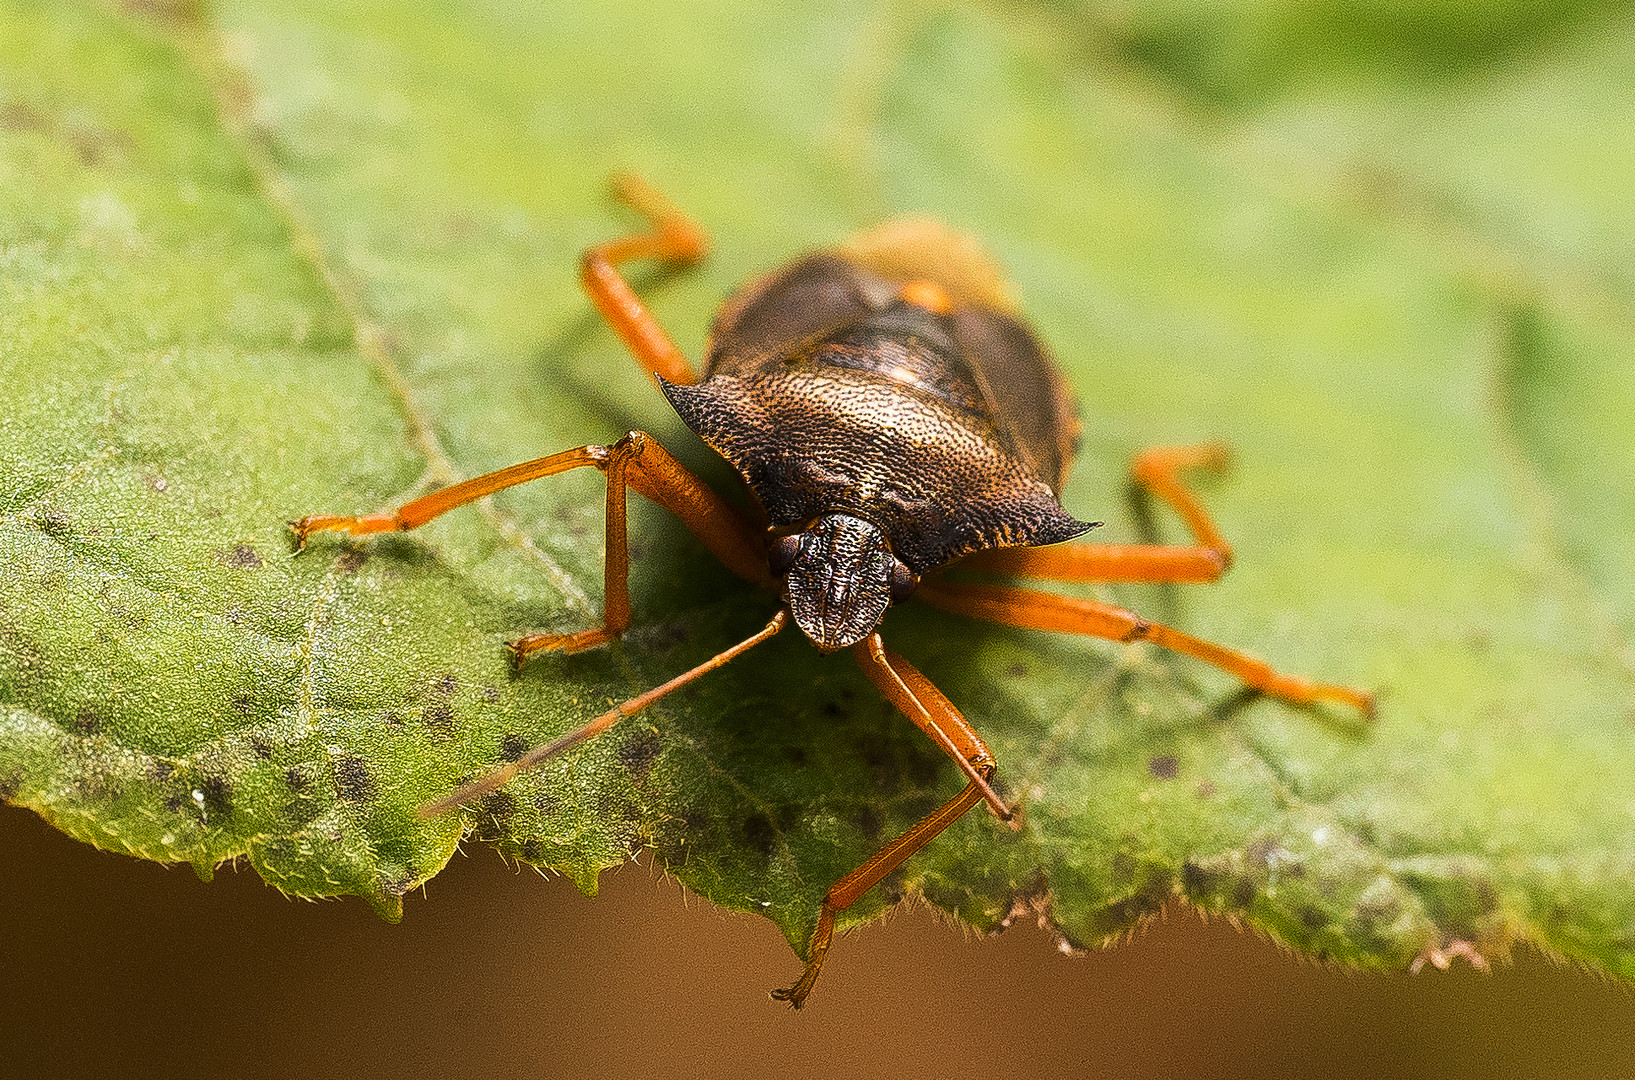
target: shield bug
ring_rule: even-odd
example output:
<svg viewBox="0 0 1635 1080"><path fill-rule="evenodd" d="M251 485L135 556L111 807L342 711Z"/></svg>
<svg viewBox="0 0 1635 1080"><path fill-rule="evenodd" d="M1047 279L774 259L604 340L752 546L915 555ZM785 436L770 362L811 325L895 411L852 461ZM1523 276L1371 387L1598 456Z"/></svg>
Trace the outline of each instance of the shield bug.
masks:
<svg viewBox="0 0 1635 1080"><path fill-rule="evenodd" d="M953 564L1015 579L1111 582L1209 582L1227 569L1232 550L1180 478L1185 469L1223 465L1222 446L1147 449L1133 460L1134 479L1178 513L1195 539L1190 545L1094 545L1074 542L1094 526L1073 518L1057 501L1078 432L1073 398L1036 337L1015 313L994 264L971 240L933 221L901 219L793 263L732 295L714 321L701 378L620 273L620 264L642 258L680 266L702 258L708 242L696 226L648 186L624 177L615 183L618 197L647 220L649 230L591 248L582 259L582 283L595 305L691 429L738 471L753 498L753 518L722 499L642 431L611 444L583 446L452 485L387 512L361 516L313 515L291 523L299 545L322 529L358 534L414 529L447 511L508 487L576 468L592 467L606 474L604 618L601 625L573 633L525 635L509 645L516 662L538 651L576 651L606 644L629 626L626 490L633 490L673 512L731 571L781 597L765 627L721 653L423 809L427 816L446 811L505 784L518 773L615 724L795 623L823 654L846 649L871 682L964 771L965 788L832 886L822 901L800 979L774 996L799 1008L813 987L831 942L836 916L980 801L1007 821L1012 811L990 784L997 763L977 731L929 679L884 645L879 627L889 607L914 596L952 613L1018 627L1153 643L1218 666L1261 693L1301 706L1331 700L1371 713L1369 693L1279 673L1260 661L1102 602L1018 586L947 579L941 572Z"/></svg>

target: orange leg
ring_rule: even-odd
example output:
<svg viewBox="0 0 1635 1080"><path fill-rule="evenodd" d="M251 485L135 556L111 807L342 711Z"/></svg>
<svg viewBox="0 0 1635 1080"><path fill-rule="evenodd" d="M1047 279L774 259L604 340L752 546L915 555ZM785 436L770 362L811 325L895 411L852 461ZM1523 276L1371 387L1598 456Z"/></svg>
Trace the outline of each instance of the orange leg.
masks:
<svg viewBox="0 0 1635 1080"><path fill-rule="evenodd" d="M1068 581L1179 583L1205 583L1217 580L1232 562L1232 551L1201 504L1181 482L1178 473L1185 468L1223 468L1228 460L1228 449L1216 442L1193 447L1158 447L1141 452L1131 465L1134 479L1169 504L1185 522L1197 542L1193 545L1119 545L1067 544L1038 548L1006 548L977 553L960 564L964 567L1017 576Z"/></svg>
<svg viewBox="0 0 1635 1080"><path fill-rule="evenodd" d="M934 606L960 614L1016 627L1080 634L1125 642L1146 640L1205 661L1231 673L1256 690L1294 704L1311 704L1321 700L1340 701L1372 716L1375 703L1371 694L1349 687L1320 683L1280 673L1261 661L1145 619L1125 609L1091 600L1011 587L924 580L916 594Z"/></svg>
<svg viewBox="0 0 1635 1080"><path fill-rule="evenodd" d="M997 816L1009 820L1011 810L987 783L996 762L987 746L961 713L934 684L902 657L886 649L877 632L850 648L854 658L865 674L890 701L961 767Z"/></svg>
<svg viewBox="0 0 1635 1080"><path fill-rule="evenodd" d="M433 817L499 789L520 773L533 768L548 758L603 732L624 718L636 714L673 691L722 666L781 631L788 621L788 614L780 609L761 631L688 671L607 711L578 729L529 751L514 761L500 767L445 797L422 806L418 812L421 818Z"/></svg>
<svg viewBox="0 0 1635 1080"><path fill-rule="evenodd" d="M772 996L799 1009L816 982L833 939L836 918L905 861L984 799L1005 819L1011 814L988 783L997 766L990 750L958 710L928 679L897 655L885 649L878 632L851 647L855 660L880 691L957 761L971 778L965 789L874 854L871 858L833 885L822 900L818 920L808 944L806 966L800 979L790 988L773 991Z"/></svg>
<svg viewBox="0 0 1635 1080"><path fill-rule="evenodd" d="M587 250L582 257L581 283L597 308L649 374L656 372L674 384L694 384L697 378L688 360L619 272L617 264L634 259L652 258L673 265L686 265L701 259L707 251L708 239L702 231L659 193L635 176L623 175L614 178L614 195L649 220L652 231L604 243Z"/></svg>
<svg viewBox="0 0 1635 1080"><path fill-rule="evenodd" d="M312 515L290 524L302 548L312 533L327 530L358 534L412 530L448 511L508 487L580 467L595 467L607 474L604 612L603 625L575 633L530 635L510 643L515 660L541 650L577 651L599 645L619 635L629 625L628 554L625 490L631 488L672 512L730 569L756 584L768 584L765 553L753 524L676 461L646 433L632 432L614 446L586 446L510 467L456 484L415 500L393 511L362 516Z"/></svg>

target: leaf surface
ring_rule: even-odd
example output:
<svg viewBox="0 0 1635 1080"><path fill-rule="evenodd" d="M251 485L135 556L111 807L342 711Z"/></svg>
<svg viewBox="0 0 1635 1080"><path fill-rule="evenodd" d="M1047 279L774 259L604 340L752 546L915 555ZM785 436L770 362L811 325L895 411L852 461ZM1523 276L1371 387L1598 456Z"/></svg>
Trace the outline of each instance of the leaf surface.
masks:
<svg viewBox="0 0 1635 1080"><path fill-rule="evenodd" d="M634 224L605 200L605 176L632 167L660 185L715 236L712 260L687 275L637 274L645 296L692 356L720 299L746 278L894 212L932 212L987 241L1081 397L1085 442L1063 502L1108 540L1179 539L1178 526L1129 499L1123 464L1142 445L1224 438L1235 447L1234 471L1201 487L1239 558L1229 579L1209 589L1110 588L1104 595L1297 672L1381 690L1378 722L1242 699L1228 679L1159 652L978 625L909 604L889 617L887 640L939 684L988 738L1027 817L1017 833L973 813L846 916L866 919L906 890L984 929L1036 910L1076 945L1112 939L1178 895L1316 955L1387 968L1527 939L1627 976L1635 972L1634 575L1635 392L1630 389L1633 152L1604 133L1630 110L1635 20L1576 4L1515 42L1502 20L1471 16L1440 63L1384 48L1390 21L1335 25L1345 63L1283 64L1274 45L1317 33L1279 8L1224 6L1214 33L1180 38L1164 5L1135 5L1122 25L1068 10L698 4L669 14L619 2L534 11L477 3L106 8L0 3L0 793L99 846L200 869L241 856L291 894L364 896L387 914L444 864L465 827L582 886L644 845L713 902L769 916L799 946L830 882L958 788L957 773L845 663L786 635L459 815L419 822L414 807L751 634L776 602L740 584L671 518L634 499L634 627L615 648L506 669L505 639L593 624L601 607L601 479L571 475L513 490L403 537L319 541L295 560L283 522L309 512L378 510L437 484L641 427L724 490L730 478L669 411L575 286L577 252Z"/></svg>

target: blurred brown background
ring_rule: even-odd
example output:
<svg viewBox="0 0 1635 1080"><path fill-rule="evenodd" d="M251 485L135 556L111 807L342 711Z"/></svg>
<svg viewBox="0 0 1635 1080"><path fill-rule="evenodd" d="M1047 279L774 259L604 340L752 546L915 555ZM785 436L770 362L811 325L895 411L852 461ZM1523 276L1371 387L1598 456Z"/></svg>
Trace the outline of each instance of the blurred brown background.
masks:
<svg viewBox="0 0 1635 1080"><path fill-rule="evenodd" d="M94 850L54 832L30 812L0 806L0 1073L7 1077L538 1076L748 1077L765 1075L871 1077L1613 1077L1635 1075L1635 996L1628 988L1525 952L1492 974L1455 970L1391 976L1323 970L1224 924L1177 913L1117 949L1069 960L1031 925L980 941L915 909L842 938L808 1007L798 1015L764 996L799 972L798 963L768 922L722 913L640 864L605 874L601 898L586 901L568 882L509 867L479 844L408 901L405 922L388 926L359 901L312 903L286 899L245 868L202 884L187 867L166 868Z"/></svg>

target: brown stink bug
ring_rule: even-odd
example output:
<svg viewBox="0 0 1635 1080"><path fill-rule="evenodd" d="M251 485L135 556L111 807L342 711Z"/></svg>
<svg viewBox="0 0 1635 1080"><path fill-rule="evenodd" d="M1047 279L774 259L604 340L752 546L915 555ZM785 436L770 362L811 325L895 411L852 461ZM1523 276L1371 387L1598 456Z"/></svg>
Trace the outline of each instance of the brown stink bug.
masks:
<svg viewBox="0 0 1635 1080"><path fill-rule="evenodd" d="M618 264L638 258L685 265L702 257L708 244L702 232L658 194L631 177L617 183L617 196L649 220L651 231L593 247L583 257L582 282L590 297L692 430L736 468L754 498L755 521L715 494L642 431L611 444L580 447L453 485L385 513L361 516L313 515L291 523L300 545L320 529L360 534L413 529L449 510L508 487L571 469L591 466L607 474L603 625L574 633L529 635L510 643L515 660L543 650L576 651L608 643L629 626L626 488L672 511L727 568L782 598L767 626L744 641L423 809L438 814L502 786L519 772L603 730L778 633L792 619L824 654L845 648L879 690L961 767L969 781L963 790L834 885L824 898L799 981L774 995L799 1008L819 974L839 914L980 801L1006 820L1012 812L990 785L996 759L964 716L924 675L884 645L878 628L889 606L914 596L954 613L1014 626L1158 644L1220 667L1262 693L1299 705L1330 699L1371 713L1369 693L1278 673L1259 661L1102 602L1006 585L947 580L938 572L954 563L1012 577L1070 581L1209 582L1226 570L1232 554L1208 515L1177 477L1184 468L1222 464L1222 446L1151 449L1135 457L1134 478L1180 514L1196 541L1186 546L1071 544L1092 526L1069 516L1056 498L1071 460L1078 423L1070 394L1031 331L1014 314L994 265L970 240L932 221L894 221L835 250L809 255L737 292L714 321L701 379L624 279Z"/></svg>

